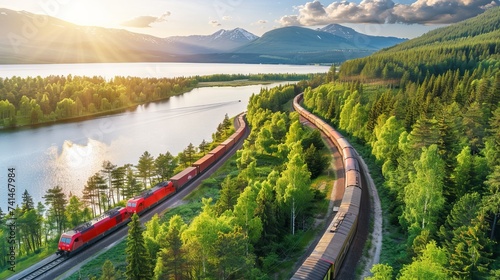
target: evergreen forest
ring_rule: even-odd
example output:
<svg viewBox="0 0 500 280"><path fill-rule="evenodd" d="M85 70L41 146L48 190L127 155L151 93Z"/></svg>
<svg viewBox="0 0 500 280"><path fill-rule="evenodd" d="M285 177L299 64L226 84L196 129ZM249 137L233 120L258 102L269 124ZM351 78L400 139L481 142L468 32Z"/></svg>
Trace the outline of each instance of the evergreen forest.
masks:
<svg viewBox="0 0 500 280"><path fill-rule="evenodd" d="M352 60L331 68L327 75L318 75L294 85L262 90L252 96L248 106L247 119L252 131L236 156L225 165L223 173L208 180L210 195L198 199L196 212L185 215L180 211L155 217L143 226L135 215L129 225L129 235L121 250L126 252L124 258L106 260L100 271L83 277L108 279L270 279L290 277L306 245L321 228L315 221L325 217L327 190L318 189L316 181L332 179L325 173L330 159L318 132L303 127L297 114L290 111L290 102L295 95L304 91L304 105L348 137L358 151L368 162L382 200L384 220L383 248L380 263L373 267L371 279L500 279L500 254L498 221L500 202L500 8L492 8L475 18L432 31L421 37L381 51L368 57ZM60 187L51 188L45 196L45 203L35 205L26 192L22 204L16 211L25 222L22 254L41 250L40 244L53 243L58 233L102 212L122 200L169 177L203 155L211 145L205 142L197 147L191 145L177 157L162 153L156 159L146 151L137 164L118 167L108 162L103 163L103 171L88 180L86 190L82 195L66 198ZM13 104L25 104L8 96L0 107L4 122L23 114L12 109ZM230 120L226 118L214 134L214 144L231 134ZM29 104L43 101L43 95L27 96ZM57 115L57 102L52 104L53 114Z"/></svg>
<svg viewBox="0 0 500 280"><path fill-rule="evenodd" d="M384 241L381 263L373 268L374 276L370 279L499 279L500 270L497 221L500 208L500 9L494 8L475 18L447 27L435 30L421 37L377 53L369 57L348 61L336 73L334 66L328 78L329 82L315 89L306 90L304 105L352 138L366 157L371 157L376 161L371 174L378 177L378 188L384 199Z"/></svg>

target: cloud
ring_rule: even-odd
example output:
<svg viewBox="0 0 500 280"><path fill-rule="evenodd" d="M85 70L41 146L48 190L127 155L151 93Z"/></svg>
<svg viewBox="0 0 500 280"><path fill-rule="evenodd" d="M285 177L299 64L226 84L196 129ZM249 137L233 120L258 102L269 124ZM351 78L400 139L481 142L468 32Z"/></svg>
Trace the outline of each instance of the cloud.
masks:
<svg viewBox="0 0 500 280"><path fill-rule="evenodd" d="M500 0L418 0L411 4L403 4L395 3L391 0L364 0L358 4L347 1L337 1L325 6L318 0L304 4L295 8L299 11L297 15L288 15L283 17L279 20L280 24L284 26L297 25L310 26L334 23L393 23L416 24L445 24L454 23L477 15L481 13L486 9L500 5Z"/></svg>
<svg viewBox="0 0 500 280"><path fill-rule="evenodd" d="M266 20L260 20L256 22L258 23L257 24L261 25L266 24L269 22Z"/></svg>
<svg viewBox="0 0 500 280"><path fill-rule="evenodd" d="M224 16L223 15L222 20L227 21L231 20L233 18L229 16Z"/></svg>
<svg viewBox="0 0 500 280"><path fill-rule="evenodd" d="M172 14L169 12L167 12L158 17L152 16L140 16L127 21L121 23L122 26L140 28L146 28L151 27L151 24L159 22L163 22L167 21L167 18Z"/></svg>
<svg viewBox="0 0 500 280"><path fill-rule="evenodd" d="M211 20L210 19L209 24L215 27L223 25L216 20Z"/></svg>

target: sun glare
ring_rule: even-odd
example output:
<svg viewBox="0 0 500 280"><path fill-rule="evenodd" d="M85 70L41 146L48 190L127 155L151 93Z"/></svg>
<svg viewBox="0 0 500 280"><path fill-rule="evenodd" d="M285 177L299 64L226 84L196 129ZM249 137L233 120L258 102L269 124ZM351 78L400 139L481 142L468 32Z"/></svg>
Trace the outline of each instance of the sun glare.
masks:
<svg viewBox="0 0 500 280"><path fill-rule="evenodd" d="M102 26L105 25L109 25L113 20L112 15L107 8L106 10L100 2L91 0L92 1L71 1L67 4L61 7L61 18L67 21L80 25L91 25L89 26L98 25Z"/></svg>

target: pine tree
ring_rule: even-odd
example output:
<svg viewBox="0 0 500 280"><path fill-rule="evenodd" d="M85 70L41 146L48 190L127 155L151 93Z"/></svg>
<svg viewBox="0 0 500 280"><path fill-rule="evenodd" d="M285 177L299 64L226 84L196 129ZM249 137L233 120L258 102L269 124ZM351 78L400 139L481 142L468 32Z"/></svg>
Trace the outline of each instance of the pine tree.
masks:
<svg viewBox="0 0 500 280"><path fill-rule="evenodd" d="M191 143L189 143L189 144L184 151L185 157L186 155L187 164L190 165L194 162L194 155L196 154L196 150L195 146Z"/></svg>
<svg viewBox="0 0 500 280"><path fill-rule="evenodd" d="M498 222L498 217L500 214L500 164L494 167L492 174L489 175L486 184L489 188L489 195L485 197L486 202L485 204L485 208L493 217L491 232L490 238L493 239Z"/></svg>
<svg viewBox="0 0 500 280"><path fill-rule="evenodd" d="M65 214L67 201L65 195L62 191L62 188L58 186L47 190L45 195L43 197L45 200L45 204L50 206L49 211L49 216L55 220L58 233L60 235L65 227Z"/></svg>
<svg viewBox="0 0 500 280"><path fill-rule="evenodd" d="M198 149L202 154L206 154L205 153L207 150L209 146L209 144L204 138L200 144L199 144Z"/></svg>
<svg viewBox="0 0 500 280"><path fill-rule="evenodd" d="M159 253L157 263L155 270L155 279L176 279L174 280L188 279L187 275L189 266L187 262L186 253L181 237L182 234L187 227L179 215L174 215L170 220L167 229L163 238L164 248Z"/></svg>
<svg viewBox="0 0 500 280"><path fill-rule="evenodd" d="M262 229L261 242L266 244L270 241L278 237L278 235L280 228L278 224L277 218L277 214L275 193L273 190L273 185L267 180L262 183L256 199L257 204L257 208L255 210L255 215L259 217L262 223ZM277 172L273 171L268 177L277 176Z"/></svg>
<svg viewBox="0 0 500 280"><path fill-rule="evenodd" d="M220 196L215 205L216 210L219 215L223 213L228 210L232 210L234 205L235 205L239 196L240 192L238 185L235 179L230 176L228 176L221 184Z"/></svg>
<svg viewBox="0 0 500 280"><path fill-rule="evenodd" d="M125 274L127 279L132 280L138 280L149 279L153 278L151 274L152 270L150 266L151 262L145 246L143 234L144 229L140 223L139 216L135 213L134 213L128 226L129 226L128 234L127 238L126 259L127 265Z"/></svg>
<svg viewBox="0 0 500 280"><path fill-rule="evenodd" d="M462 226L454 232L455 234L452 240L452 246L449 251L450 257L449 261L450 269L453 275L460 278L477 279L484 279L489 270L489 264L491 263L492 247L493 242L487 237L486 233L488 229L487 223L483 214L481 214L468 226Z"/></svg>
<svg viewBox="0 0 500 280"><path fill-rule="evenodd" d="M102 267L102 274L99 280L117 280L121 279L121 275L119 271L116 271L115 267L111 261L107 259L104 263Z"/></svg>
<svg viewBox="0 0 500 280"><path fill-rule="evenodd" d="M32 196L31 196L27 190L26 189L22 195L22 204L21 208L23 212L26 212L30 210L34 209L34 204Z"/></svg>
<svg viewBox="0 0 500 280"><path fill-rule="evenodd" d="M164 153L166 154L161 154L156 158L155 163L156 172L162 181L166 180L174 175L174 171L177 166L176 160L174 156L169 152Z"/></svg>
<svg viewBox="0 0 500 280"><path fill-rule="evenodd" d="M141 179L142 177L143 184L143 188L146 189L149 183L150 186L151 184L151 178L153 173L154 167L154 159L152 155L147 151L145 151L141 156L138 163L136 167L137 169L138 175Z"/></svg>
<svg viewBox="0 0 500 280"><path fill-rule="evenodd" d="M84 207L83 206L79 198L78 197L74 195L70 197L68 206L66 208L66 215L67 223L70 228L72 228L78 225L84 221L83 212Z"/></svg>
<svg viewBox="0 0 500 280"><path fill-rule="evenodd" d="M111 174L112 182L112 186L116 191L116 193L117 201L121 201L122 192L125 187L125 179L126 169L123 165L114 169Z"/></svg>
<svg viewBox="0 0 500 280"><path fill-rule="evenodd" d="M113 206L114 205L116 204L114 190L112 185L113 181L112 175L114 170L116 169L117 165L113 165L110 161L105 160L102 164L102 168L104 168L100 171L105 175L105 180L107 180L108 185L107 190L108 194L107 192L108 200L110 197L113 202Z"/></svg>
<svg viewBox="0 0 500 280"><path fill-rule="evenodd" d="M471 226L474 220L477 216L482 206L481 200L481 196L477 193L470 193L463 196L453 204L453 207L446 219L444 224L440 227L439 235L442 241L445 245L447 247L448 251L452 251L452 239L455 234L455 231L459 230L460 227L465 226Z"/></svg>
<svg viewBox="0 0 500 280"><path fill-rule="evenodd" d="M160 238L164 233L162 232L162 228L160 224L160 219L157 213L151 219L151 220L145 223L146 228L143 234L144 238L144 243L146 248L149 255L149 258L153 260L156 259L158 251L160 250Z"/></svg>

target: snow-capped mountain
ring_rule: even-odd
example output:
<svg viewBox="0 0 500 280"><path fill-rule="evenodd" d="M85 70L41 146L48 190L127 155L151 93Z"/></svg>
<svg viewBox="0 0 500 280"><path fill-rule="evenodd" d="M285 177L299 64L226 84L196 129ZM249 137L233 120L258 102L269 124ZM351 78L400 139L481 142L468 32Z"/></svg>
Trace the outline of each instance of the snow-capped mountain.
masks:
<svg viewBox="0 0 500 280"><path fill-rule="evenodd" d="M351 28L337 24L331 24L317 30L329 33L346 39L351 41L359 47L362 47L378 49L387 47L395 45L407 40L402 38L379 36L373 36L360 33Z"/></svg>
<svg viewBox="0 0 500 280"><path fill-rule="evenodd" d="M232 30L226 30L222 29L211 35L214 41L215 40L222 40L220 39L235 41L248 42L252 41L258 38L259 37L241 28L236 28Z"/></svg>
<svg viewBox="0 0 500 280"><path fill-rule="evenodd" d="M351 39L358 35L360 35L360 33L356 32L354 29L337 24L331 24L317 30L325 32L348 39Z"/></svg>
<svg viewBox="0 0 500 280"><path fill-rule="evenodd" d="M222 29L210 35L173 36L165 39L170 45L171 48L178 49L180 53L218 53L231 51L257 39L257 36L241 28L237 28L232 30L226 30ZM181 47L178 46L180 43Z"/></svg>

